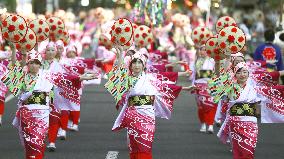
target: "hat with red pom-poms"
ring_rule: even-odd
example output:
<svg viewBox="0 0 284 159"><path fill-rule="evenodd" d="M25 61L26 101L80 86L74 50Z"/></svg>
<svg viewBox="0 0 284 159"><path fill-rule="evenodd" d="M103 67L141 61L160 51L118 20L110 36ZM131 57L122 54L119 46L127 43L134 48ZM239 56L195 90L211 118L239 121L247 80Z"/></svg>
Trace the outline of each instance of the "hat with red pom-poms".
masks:
<svg viewBox="0 0 284 159"><path fill-rule="evenodd" d="M111 41L116 44L123 46L126 48L128 48L132 45L133 41L133 31L132 22L125 18L121 18L117 20L111 28L112 29L110 33L111 35Z"/></svg>
<svg viewBox="0 0 284 159"><path fill-rule="evenodd" d="M238 52L241 51L244 46L246 42L246 38L245 35L241 29L237 27L233 26L228 26L230 27L226 27L221 30L218 35L218 43L219 47L222 51L226 53L230 53L233 54Z"/></svg>
<svg viewBox="0 0 284 159"><path fill-rule="evenodd" d="M224 59L226 57L223 51L219 48L218 41L218 35L216 35L208 39L205 45L206 51L208 55L209 56L217 61Z"/></svg>
<svg viewBox="0 0 284 159"><path fill-rule="evenodd" d="M24 18L18 15L9 15L7 18L2 21L2 27L1 29L4 40L5 39L8 41L14 42L18 42L24 38L27 32L27 27L28 29L26 22Z"/></svg>
<svg viewBox="0 0 284 159"><path fill-rule="evenodd" d="M51 17L46 20L46 21L49 25L50 32L49 37L51 41L55 41L60 40L61 33L62 34L63 34L65 29L65 25L63 21L60 18L56 17Z"/></svg>
<svg viewBox="0 0 284 159"><path fill-rule="evenodd" d="M45 20L41 19L34 19L36 20L32 20L29 24L29 28L33 30L36 34L37 38L37 41L40 42L46 40L49 36L49 31L50 31L48 23Z"/></svg>
<svg viewBox="0 0 284 159"><path fill-rule="evenodd" d="M142 25L140 25L136 30L135 28L134 36L134 40L136 45L140 47L145 47L150 44L154 41L153 35L151 30L148 26Z"/></svg>
<svg viewBox="0 0 284 159"><path fill-rule="evenodd" d="M32 29L28 28L26 35L22 40L17 43L16 44L16 48L18 51L25 52L31 51L35 46L37 42L37 38L35 33Z"/></svg>
<svg viewBox="0 0 284 159"><path fill-rule="evenodd" d="M220 18L219 18L216 23L216 29L217 33L224 28L230 26L237 26L236 22L232 17L228 16L224 16Z"/></svg>
<svg viewBox="0 0 284 159"><path fill-rule="evenodd" d="M212 36L212 33L208 28L204 27L199 27L195 28L192 32L191 35L193 42L197 45L204 45L208 39Z"/></svg>

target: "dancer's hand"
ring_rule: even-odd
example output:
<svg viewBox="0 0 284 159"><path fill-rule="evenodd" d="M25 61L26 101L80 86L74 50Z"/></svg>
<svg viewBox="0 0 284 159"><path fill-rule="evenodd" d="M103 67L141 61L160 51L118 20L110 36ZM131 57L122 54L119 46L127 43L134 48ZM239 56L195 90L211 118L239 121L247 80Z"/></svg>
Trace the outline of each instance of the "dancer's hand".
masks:
<svg viewBox="0 0 284 159"><path fill-rule="evenodd" d="M90 73L86 73L80 76L80 81L87 80L97 79L97 76L94 74Z"/></svg>

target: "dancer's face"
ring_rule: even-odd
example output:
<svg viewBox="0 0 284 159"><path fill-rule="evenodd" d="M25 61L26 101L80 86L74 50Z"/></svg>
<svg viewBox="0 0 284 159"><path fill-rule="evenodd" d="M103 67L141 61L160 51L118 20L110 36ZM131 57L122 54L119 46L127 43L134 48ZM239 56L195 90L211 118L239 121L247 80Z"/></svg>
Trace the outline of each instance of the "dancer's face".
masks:
<svg viewBox="0 0 284 159"><path fill-rule="evenodd" d="M131 64L131 70L133 74L138 75L143 71L143 66L144 68L142 61L139 59L134 59L134 60Z"/></svg>
<svg viewBox="0 0 284 159"><path fill-rule="evenodd" d="M249 72L246 68L242 68L238 70L235 76L236 76L237 82L242 84L246 82L249 76Z"/></svg>
<svg viewBox="0 0 284 159"><path fill-rule="evenodd" d="M50 60L54 59L57 52L57 50L53 47L47 47L46 50L46 55L45 56L46 60Z"/></svg>
<svg viewBox="0 0 284 159"><path fill-rule="evenodd" d="M76 57L76 53L73 51L68 51L66 54L67 58L75 58Z"/></svg>
<svg viewBox="0 0 284 159"><path fill-rule="evenodd" d="M205 47L203 47L199 49L199 56L203 58L207 56L206 50Z"/></svg>
<svg viewBox="0 0 284 159"><path fill-rule="evenodd" d="M62 46L57 46L57 54L62 55L63 51L64 51L64 47Z"/></svg>
<svg viewBox="0 0 284 159"><path fill-rule="evenodd" d="M38 73L39 70L41 65L40 65L38 61L34 60L30 61L28 64L28 68L30 73Z"/></svg>

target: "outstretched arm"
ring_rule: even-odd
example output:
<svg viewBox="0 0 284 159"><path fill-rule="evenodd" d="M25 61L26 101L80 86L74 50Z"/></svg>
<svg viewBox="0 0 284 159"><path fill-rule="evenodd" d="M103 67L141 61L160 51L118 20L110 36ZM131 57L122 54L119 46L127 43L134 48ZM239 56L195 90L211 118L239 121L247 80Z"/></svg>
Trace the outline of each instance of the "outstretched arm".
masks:
<svg viewBox="0 0 284 159"><path fill-rule="evenodd" d="M12 53L11 57L12 65L14 66L16 62L16 51L15 47L13 43L9 43Z"/></svg>
<svg viewBox="0 0 284 159"><path fill-rule="evenodd" d="M115 46L116 52L116 59L115 63L117 63L117 66L119 69L122 63L123 57L122 52L123 54L123 50L122 46L117 45Z"/></svg>

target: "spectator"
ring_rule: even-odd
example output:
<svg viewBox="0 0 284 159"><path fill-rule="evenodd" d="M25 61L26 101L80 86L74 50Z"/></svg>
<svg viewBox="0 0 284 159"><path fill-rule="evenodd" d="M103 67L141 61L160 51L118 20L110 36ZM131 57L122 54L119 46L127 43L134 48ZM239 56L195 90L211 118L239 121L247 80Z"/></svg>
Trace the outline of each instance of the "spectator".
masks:
<svg viewBox="0 0 284 159"><path fill-rule="evenodd" d="M264 34L265 42L257 47L254 54L254 60L259 60L266 61L267 65L267 68L270 69L279 71L284 70L283 62L281 52L280 46L273 44L273 42L275 38L275 32L271 29L267 29Z"/></svg>

